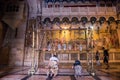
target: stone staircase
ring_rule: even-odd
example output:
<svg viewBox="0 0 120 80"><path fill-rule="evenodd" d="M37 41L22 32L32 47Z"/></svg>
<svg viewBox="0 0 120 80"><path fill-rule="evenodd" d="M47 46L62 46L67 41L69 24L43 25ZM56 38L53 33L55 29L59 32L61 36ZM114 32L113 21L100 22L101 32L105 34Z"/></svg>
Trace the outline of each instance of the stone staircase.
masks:
<svg viewBox="0 0 120 80"><path fill-rule="evenodd" d="M74 75L74 69L72 68L73 64L74 63L59 63L59 71L58 75ZM46 73L48 69L46 68L47 67L42 65L42 67L39 67L38 71L34 74L42 75L46 75ZM89 75L88 71L87 73L87 68L86 64L82 63L81 62L83 70L83 74L81 75Z"/></svg>
<svg viewBox="0 0 120 80"><path fill-rule="evenodd" d="M65 76L69 76L74 75L74 71L71 67L71 69L59 69L58 75ZM44 68L43 70L43 68L39 68L37 72L36 71L35 75L46 75L47 71L48 70ZM89 74L86 69L83 69L82 75L85 76L89 75Z"/></svg>

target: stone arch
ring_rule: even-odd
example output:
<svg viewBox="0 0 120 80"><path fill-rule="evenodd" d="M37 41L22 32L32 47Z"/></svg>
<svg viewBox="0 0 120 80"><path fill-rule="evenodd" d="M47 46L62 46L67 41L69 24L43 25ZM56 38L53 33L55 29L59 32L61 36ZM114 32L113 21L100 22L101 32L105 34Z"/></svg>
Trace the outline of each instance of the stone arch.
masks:
<svg viewBox="0 0 120 80"><path fill-rule="evenodd" d="M69 22L71 22L70 25L71 28L78 28L79 26L79 21L77 17L72 17L71 21Z"/></svg>
<svg viewBox="0 0 120 80"><path fill-rule="evenodd" d="M54 3L54 7L57 7L55 8L60 7L60 1L59 0L55 0Z"/></svg>
<svg viewBox="0 0 120 80"><path fill-rule="evenodd" d="M72 17L71 22L75 22L75 23L79 22L78 18L76 17Z"/></svg>
<svg viewBox="0 0 120 80"><path fill-rule="evenodd" d="M47 23L51 23L51 19L47 17L48 18L45 18L43 22L44 24Z"/></svg>
<svg viewBox="0 0 120 80"><path fill-rule="evenodd" d="M106 18L104 17L100 17L99 20L100 25L101 24L105 22L106 20Z"/></svg>
<svg viewBox="0 0 120 80"><path fill-rule="evenodd" d="M88 22L88 18L86 17L81 17L81 22L85 24L86 23Z"/></svg>
<svg viewBox="0 0 120 80"><path fill-rule="evenodd" d="M91 24L94 24L97 20L97 18L95 17L91 17L90 20Z"/></svg>
<svg viewBox="0 0 120 80"><path fill-rule="evenodd" d="M108 25L107 18L103 16L102 15L99 19L100 28L100 32L107 32L108 30Z"/></svg>
<svg viewBox="0 0 120 80"><path fill-rule="evenodd" d="M55 17L52 22L53 23L52 26L55 30L55 28L60 28L60 18L59 17Z"/></svg>
<svg viewBox="0 0 120 80"><path fill-rule="evenodd" d="M108 20L110 23L115 21L115 18L113 17L109 17Z"/></svg>
<svg viewBox="0 0 120 80"><path fill-rule="evenodd" d="M109 24L108 28L111 30L115 30L117 25L114 17L109 17L107 23L108 21L108 26Z"/></svg>
<svg viewBox="0 0 120 80"><path fill-rule="evenodd" d="M69 23L70 22L68 17L64 17L62 20L62 23L66 23L64 22Z"/></svg>
<svg viewBox="0 0 120 80"><path fill-rule="evenodd" d="M52 22L52 23L56 23L56 22L60 23L60 18L59 17L55 17Z"/></svg>

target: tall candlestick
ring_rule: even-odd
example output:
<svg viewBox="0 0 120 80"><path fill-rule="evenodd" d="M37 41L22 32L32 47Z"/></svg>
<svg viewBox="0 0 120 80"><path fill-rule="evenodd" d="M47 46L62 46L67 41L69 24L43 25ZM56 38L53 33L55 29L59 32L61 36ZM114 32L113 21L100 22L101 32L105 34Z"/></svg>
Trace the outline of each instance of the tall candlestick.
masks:
<svg viewBox="0 0 120 80"><path fill-rule="evenodd" d="M33 26L33 48L34 46L34 24Z"/></svg>
<svg viewBox="0 0 120 80"><path fill-rule="evenodd" d="M37 48L38 50L38 29L37 31L37 41L36 39Z"/></svg>
<svg viewBox="0 0 120 80"><path fill-rule="evenodd" d="M33 31L32 35L33 33L32 37L33 35L32 40L33 41L32 44L33 50L32 55L31 59L32 57L31 62L32 66L29 72L30 74L34 74L35 72L35 68L34 65L35 65L34 61L35 63L34 58L34 35L35 37L34 32L34 23L32 27L33 27Z"/></svg>

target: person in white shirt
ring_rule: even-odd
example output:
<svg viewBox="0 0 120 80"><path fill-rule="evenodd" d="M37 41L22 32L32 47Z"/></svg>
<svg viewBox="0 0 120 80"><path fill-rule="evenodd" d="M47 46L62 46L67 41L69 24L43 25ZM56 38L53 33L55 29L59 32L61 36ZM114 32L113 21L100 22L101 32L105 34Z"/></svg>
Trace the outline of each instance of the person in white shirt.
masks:
<svg viewBox="0 0 120 80"><path fill-rule="evenodd" d="M53 55L50 59L50 61L54 61L59 62L59 60L56 55Z"/></svg>
<svg viewBox="0 0 120 80"><path fill-rule="evenodd" d="M78 80L78 78L82 76L82 66L80 61L79 60L75 60L74 64L73 65L74 72L74 76L76 79L77 80Z"/></svg>
<svg viewBox="0 0 120 80"><path fill-rule="evenodd" d="M49 69L48 75L50 71L55 75L51 75L55 77L58 73L58 68L59 60L56 55L53 55L49 60L49 65L48 63Z"/></svg>

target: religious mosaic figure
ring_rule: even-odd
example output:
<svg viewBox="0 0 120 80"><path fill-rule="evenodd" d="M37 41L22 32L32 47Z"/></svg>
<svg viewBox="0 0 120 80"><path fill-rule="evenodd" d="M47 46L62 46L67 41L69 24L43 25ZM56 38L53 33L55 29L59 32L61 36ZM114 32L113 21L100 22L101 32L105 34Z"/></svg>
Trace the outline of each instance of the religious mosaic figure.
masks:
<svg viewBox="0 0 120 80"><path fill-rule="evenodd" d="M48 51L52 50L51 49L51 44L48 40L47 47Z"/></svg>
<svg viewBox="0 0 120 80"><path fill-rule="evenodd" d="M119 46L119 41L117 31L115 30L116 31L112 31L110 40L112 44L111 46L114 48L118 48Z"/></svg>
<svg viewBox="0 0 120 80"><path fill-rule="evenodd" d="M51 49L51 44L49 44L48 47L48 51L52 50Z"/></svg>
<svg viewBox="0 0 120 80"><path fill-rule="evenodd" d="M79 50L82 51L82 44L79 45Z"/></svg>
<svg viewBox="0 0 120 80"><path fill-rule="evenodd" d="M72 45L70 44L68 44L68 50L71 50L72 49Z"/></svg>
<svg viewBox="0 0 120 80"><path fill-rule="evenodd" d="M71 39L68 43L68 50L72 50L72 42Z"/></svg>
<svg viewBox="0 0 120 80"><path fill-rule="evenodd" d="M66 50L67 48L67 47L66 43L63 43L63 50Z"/></svg>
<svg viewBox="0 0 120 80"><path fill-rule="evenodd" d="M62 48L60 41L58 44L58 50L61 50L61 46Z"/></svg>

